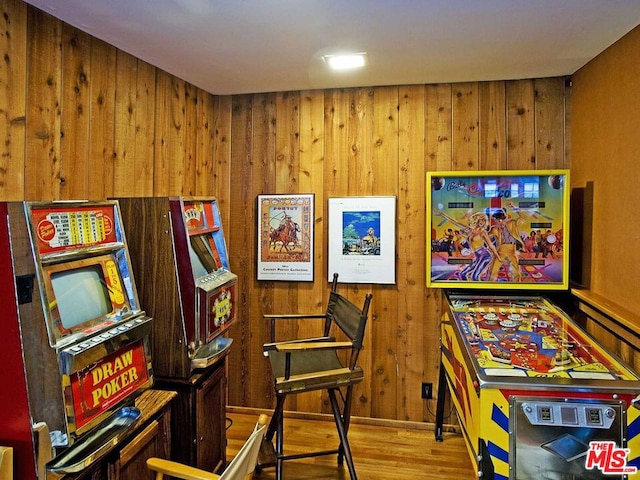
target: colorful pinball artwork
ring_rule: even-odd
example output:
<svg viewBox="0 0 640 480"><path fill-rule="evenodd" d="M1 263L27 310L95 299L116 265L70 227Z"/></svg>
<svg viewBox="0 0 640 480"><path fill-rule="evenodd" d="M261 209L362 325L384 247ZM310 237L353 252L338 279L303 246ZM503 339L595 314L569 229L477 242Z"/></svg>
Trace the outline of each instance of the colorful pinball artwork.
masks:
<svg viewBox="0 0 640 480"><path fill-rule="evenodd" d="M427 248L427 286L446 288L553 289L566 289L568 285L568 252L569 172L565 170L542 171L431 172L427 172L427 232L430 232Z"/></svg>

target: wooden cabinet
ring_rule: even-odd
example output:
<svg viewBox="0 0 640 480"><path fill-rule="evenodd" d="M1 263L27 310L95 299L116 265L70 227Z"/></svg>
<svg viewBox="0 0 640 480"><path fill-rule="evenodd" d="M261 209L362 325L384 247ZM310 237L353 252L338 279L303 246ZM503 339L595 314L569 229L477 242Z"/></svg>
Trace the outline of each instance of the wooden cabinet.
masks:
<svg viewBox="0 0 640 480"><path fill-rule="evenodd" d="M171 422L172 446L171 444L172 460L188 464L207 471L220 471L226 463L226 432L225 428L226 410L226 390L225 357L207 368L196 372L188 379L171 378L165 379L156 379L156 386L178 392L173 406Z"/></svg>
<svg viewBox="0 0 640 480"><path fill-rule="evenodd" d="M59 478L63 480L154 480L154 475L146 467L146 460L150 457L170 458L172 401L176 396L176 392L160 390L147 390L136 401L136 407L140 409L141 413L140 419L130 433L126 436L103 457L79 473L60 477L54 475L50 478Z"/></svg>
<svg viewBox="0 0 640 480"><path fill-rule="evenodd" d="M129 444L123 448L110 466L110 479L117 480L136 480L149 478L151 480L153 476L146 467L146 460L151 457L169 458L168 443L165 435L163 435L163 428L158 420L154 420Z"/></svg>

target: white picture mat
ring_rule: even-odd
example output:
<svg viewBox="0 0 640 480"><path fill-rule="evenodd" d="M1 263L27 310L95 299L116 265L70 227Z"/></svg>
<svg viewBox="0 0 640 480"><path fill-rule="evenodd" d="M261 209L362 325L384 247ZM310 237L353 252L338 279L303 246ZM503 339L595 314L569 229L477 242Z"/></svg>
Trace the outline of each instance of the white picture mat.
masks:
<svg viewBox="0 0 640 480"><path fill-rule="evenodd" d="M382 197L352 197L332 198L328 199L328 216L329 220L328 243L328 281L332 281L334 272L339 274L339 283L362 283L395 284L395 232L396 198L392 196ZM368 234L369 228L373 228L373 235Z"/></svg>

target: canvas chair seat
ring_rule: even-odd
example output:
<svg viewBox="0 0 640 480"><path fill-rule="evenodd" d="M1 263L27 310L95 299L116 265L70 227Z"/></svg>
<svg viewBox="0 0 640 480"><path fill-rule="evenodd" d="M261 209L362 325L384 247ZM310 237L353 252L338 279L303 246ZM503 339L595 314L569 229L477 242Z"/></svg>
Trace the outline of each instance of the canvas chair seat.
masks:
<svg viewBox="0 0 640 480"><path fill-rule="evenodd" d="M285 370L286 358L287 353L283 351L277 351L274 346L274 351L269 351L269 358L275 380L275 387L278 393L286 393L298 390L304 390L308 391L328 388L331 384L344 386L362 381L364 377L364 371L359 367L349 368L344 366L338 355L338 350L332 349L297 351L291 355L290 373L287 379ZM331 343L329 338L326 343ZM270 347L266 344L265 349Z"/></svg>

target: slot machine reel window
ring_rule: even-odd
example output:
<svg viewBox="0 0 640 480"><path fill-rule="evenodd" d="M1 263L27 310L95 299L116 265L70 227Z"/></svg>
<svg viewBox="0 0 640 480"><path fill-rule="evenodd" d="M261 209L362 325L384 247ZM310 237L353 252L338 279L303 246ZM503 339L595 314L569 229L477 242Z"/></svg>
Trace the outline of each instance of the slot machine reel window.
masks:
<svg viewBox="0 0 640 480"><path fill-rule="evenodd" d="M229 270L229 263L226 243L222 227L220 213L217 201L191 200L185 200L181 208L185 227L189 239L188 250L194 279L216 272L221 269Z"/></svg>
<svg viewBox="0 0 640 480"><path fill-rule="evenodd" d="M90 335L96 331L129 317L134 311L125 289L115 255L108 254L46 266L43 269L45 285L45 301L48 306L49 324L52 345L65 344L84 335Z"/></svg>

